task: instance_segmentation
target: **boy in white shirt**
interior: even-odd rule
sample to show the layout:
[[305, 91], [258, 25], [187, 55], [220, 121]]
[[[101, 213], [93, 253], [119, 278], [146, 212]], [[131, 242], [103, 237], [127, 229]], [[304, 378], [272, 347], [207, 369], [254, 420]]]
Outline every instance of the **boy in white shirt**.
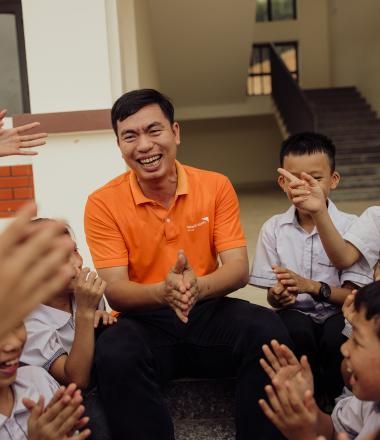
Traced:
[[[299, 358], [303, 353], [308, 356], [315, 377], [318, 397], [327, 396], [331, 402], [341, 391], [343, 384], [340, 372], [340, 346], [346, 339], [341, 333], [344, 326], [344, 318], [341, 312], [341, 307], [346, 297], [355, 286], [361, 286], [372, 281], [370, 268], [363, 259], [347, 270], [341, 271], [332, 265], [325, 252], [312, 217], [305, 211], [291, 206], [287, 212], [272, 217], [262, 227], [257, 244], [255, 257], [250, 277], [250, 284], [268, 289], [268, 301], [278, 312], [287, 327], [295, 345], [295, 353]], [[336, 227], [342, 234], [346, 232], [355, 220], [356, 216], [339, 211], [328, 197], [331, 190], [337, 187], [341, 176], [335, 171], [335, 147], [329, 138], [316, 133], [301, 133], [290, 137], [282, 143], [280, 154], [280, 161], [283, 168], [298, 177], [305, 170], [316, 179], [323, 193], [324, 203]], [[278, 180], [279, 185], [289, 197], [288, 181], [281, 175]]]
[[282, 432], [290, 440], [300, 440], [313, 439], [318, 435], [324, 435], [327, 440], [332, 440], [338, 432], [344, 431], [350, 440], [365, 440], [380, 429], [380, 281], [376, 281], [360, 289], [355, 297], [354, 304], [355, 312], [352, 319], [353, 335], [342, 347], [342, 353], [346, 362], [352, 388], [353, 395], [339, 401], [331, 416], [324, 413], [317, 407], [313, 398], [313, 378], [305, 356], [299, 363], [288, 348], [273, 341], [271, 351], [268, 346], [263, 347], [267, 361], [261, 360], [261, 364], [272, 380], [272, 386], [265, 387], [270, 405], [262, 399], [260, 405], [267, 416]]
[[289, 197], [295, 206], [301, 209], [309, 214], [313, 220], [317, 228], [326, 252], [329, 257], [335, 266], [342, 269], [348, 267], [357, 261], [363, 256], [367, 261], [370, 267], [374, 269], [379, 259], [380, 241], [380, 206], [368, 207], [343, 236], [336, 228], [323, 202], [323, 191], [316, 179], [304, 170], [298, 177], [287, 170], [280, 168], [278, 170], [283, 179], [287, 179], [289, 190]]
[[[19, 361], [26, 338], [25, 324], [21, 323], [4, 337], [0, 340], [0, 440], [62, 440], [71, 438], [73, 429], [85, 425], [89, 419], [81, 419], [85, 408], [81, 405], [82, 397], [74, 384], [70, 385], [67, 390], [60, 389], [58, 384], [43, 368], [31, 366], [19, 367]], [[88, 428], [74, 439], [83, 440], [91, 434]], [[45, 401], [50, 403], [45, 409], [44, 405]]]

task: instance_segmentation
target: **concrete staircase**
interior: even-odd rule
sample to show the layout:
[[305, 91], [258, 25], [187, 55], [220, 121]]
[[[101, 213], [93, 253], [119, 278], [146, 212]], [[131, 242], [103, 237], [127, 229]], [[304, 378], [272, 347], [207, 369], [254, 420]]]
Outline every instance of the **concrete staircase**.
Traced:
[[342, 178], [338, 188], [332, 194], [334, 200], [350, 200], [371, 199], [380, 198], [380, 120], [370, 106], [355, 87], [303, 90], [317, 118], [317, 131], [325, 134], [333, 140], [337, 148], [336, 156], [337, 170], [341, 173]]
[[234, 403], [235, 381], [232, 379], [181, 379], [172, 382], [164, 389], [164, 393], [169, 409], [174, 421], [176, 440], [235, 440], [234, 410]]

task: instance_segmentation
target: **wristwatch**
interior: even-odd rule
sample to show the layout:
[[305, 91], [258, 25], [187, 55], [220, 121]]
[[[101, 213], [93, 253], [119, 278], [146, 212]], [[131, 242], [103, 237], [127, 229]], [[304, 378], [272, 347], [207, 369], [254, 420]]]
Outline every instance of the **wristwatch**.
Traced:
[[330, 298], [331, 294], [331, 290], [330, 286], [326, 283], [321, 281], [318, 282], [322, 285], [321, 286], [317, 296], [314, 298], [316, 301], [323, 302], [328, 302]]

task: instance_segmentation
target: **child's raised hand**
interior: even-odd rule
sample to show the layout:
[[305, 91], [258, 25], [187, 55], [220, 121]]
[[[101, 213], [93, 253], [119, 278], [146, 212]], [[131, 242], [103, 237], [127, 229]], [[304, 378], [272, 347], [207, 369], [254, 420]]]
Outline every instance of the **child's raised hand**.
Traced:
[[275, 340], [271, 340], [271, 347], [265, 344], [262, 348], [266, 359], [262, 358], [260, 360], [260, 364], [272, 382], [275, 381], [285, 382], [287, 379], [302, 397], [306, 390], [314, 391], [314, 385], [312, 372], [306, 356], [302, 356], [301, 360], [299, 361], [291, 350], [286, 345], [282, 344], [281, 345]]
[[110, 313], [107, 312], [102, 310], [96, 310], [94, 320], [94, 328], [98, 328], [99, 323], [101, 323], [106, 326], [111, 325], [117, 322], [117, 318]]
[[88, 268], [83, 268], [80, 273], [76, 281], [74, 289], [74, 294], [78, 310], [89, 310], [95, 312], [103, 295], [105, 291], [106, 286], [106, 282], [99, 277], [96, 272], [92, 271]]
[[350, 323], [352, 322], [353, 317], [355, 313], [354, 301], [357, 290], [353, 290], [352, 293], [347, 296], [343, 304], [342, 309], [343, 314], [346, 320]]
[[318, 408], [312, 395], [311, 391], [307, 391], [302, 399], [297, 392], [295, 392], [288, 381], [284, 383], [278, 383], [275, 388], [269, 384], [265, 389], [269, 403], [262, 399], [259, 400], [259, 404], [267, 418], [281, 431], [286, 438], [294, 440], [312, 440], [316, 438], [316, 427], [318, 415]]
[[47, 406], [44, 408], [44, 400], [42, 396], [36, 404], [27, 399], [24, 400], [24, 404], [31, 412], [28, 422], [28, 436], [29, 440], [67, 440], [71, 439], [82, 440], [88, 438], [91, 433], [89, 429], [87, 429], [78, 434], [74, 433], [75, 429], [84, 427], [88, 422], [88, 417], [82, 417], [84, 410], [82, 403], [83, 399], [80, 390], [77, 390], [75, 385], [71, 384], [67, 389], [60, 388]]
[[278, 168], [277, 170], [279, 174], [289, 182], [287, 194], [290, 199], [296, 207], [310, 214], [315, 214], [326, 208], [326, 198], [317, 180], [308, 174], [304, 172], [301, 173], [301, 180], [283, 168]]

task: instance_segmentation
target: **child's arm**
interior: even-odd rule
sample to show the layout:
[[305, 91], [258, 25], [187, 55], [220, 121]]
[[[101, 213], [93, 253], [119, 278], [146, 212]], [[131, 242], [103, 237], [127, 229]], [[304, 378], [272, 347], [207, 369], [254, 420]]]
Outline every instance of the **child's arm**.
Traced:
[[66, 385], [71, 382], [75, 382], [81, 388], [86, 388], [89, 383], [90, 376], [93, 360], [95, 342], [94, 335], [94, 329], [95, 313], [100, 300], [105, 291], [106, 283], [94, 272], [90, 272], [89, 268], [83, 268], [79, 276], [74, 291], [77, 308], [75, 322], [75, 334], [73, 344], [71, 349], [69, 355], [63, 355], [53, 362], [49, 371], [52, 376], [59, 382]]
[[350, 243], [345, 241], [335, 227], [328, 213], [325, 196], [316, 179], [306, 173], [300, 174], [303, 180], [299, 179], [280, 167], [277, 171], [289, 181], [290, 194], [293, 204], [297, 207], [309, 213], [312, 217], [316, 226], [325, 250], [331, 261], [337, 268], [342, 269], [349, 267], [359, 259], [361, 254], [357, 248]]
[[[319, 281], [304, 278], [292, 271], [286, 268], [275, 266], [274, 270], [280, 283], [291, 293], [295, 295], [299, 293], [308, 293], [313, 297], [318, 298], [321, 286]], [[344, 302], [347, 296], [350, 295], [353, 289], [357, 288], [357, 286], [351, 283], [345, 282], [342, 287], [334, 287], [330, 286], [331, 292], [328, 302], [334, 304], [343, 305]]]
[[68, 440], [74, 438], [77, 440], [83, 440], [89, 437], [91, 433], [89, 429], [84, 430], [79, 434], [73, 433], [79, 428], [83, 428], [88, 422], [88, 417], [82, 417], [84, 410], [82, 403], [83, 400], [81, 395], [80, 390], [76, 390], [76, 386], [72, 384], [66, 389], [62, 389], [58, 390], [45, 409], [43, 396], [41, 396], [38, 402], [34, 402], [28, 399], [24, 399], [24, 404], [31, 414], [28, 420], [28, 440]]

